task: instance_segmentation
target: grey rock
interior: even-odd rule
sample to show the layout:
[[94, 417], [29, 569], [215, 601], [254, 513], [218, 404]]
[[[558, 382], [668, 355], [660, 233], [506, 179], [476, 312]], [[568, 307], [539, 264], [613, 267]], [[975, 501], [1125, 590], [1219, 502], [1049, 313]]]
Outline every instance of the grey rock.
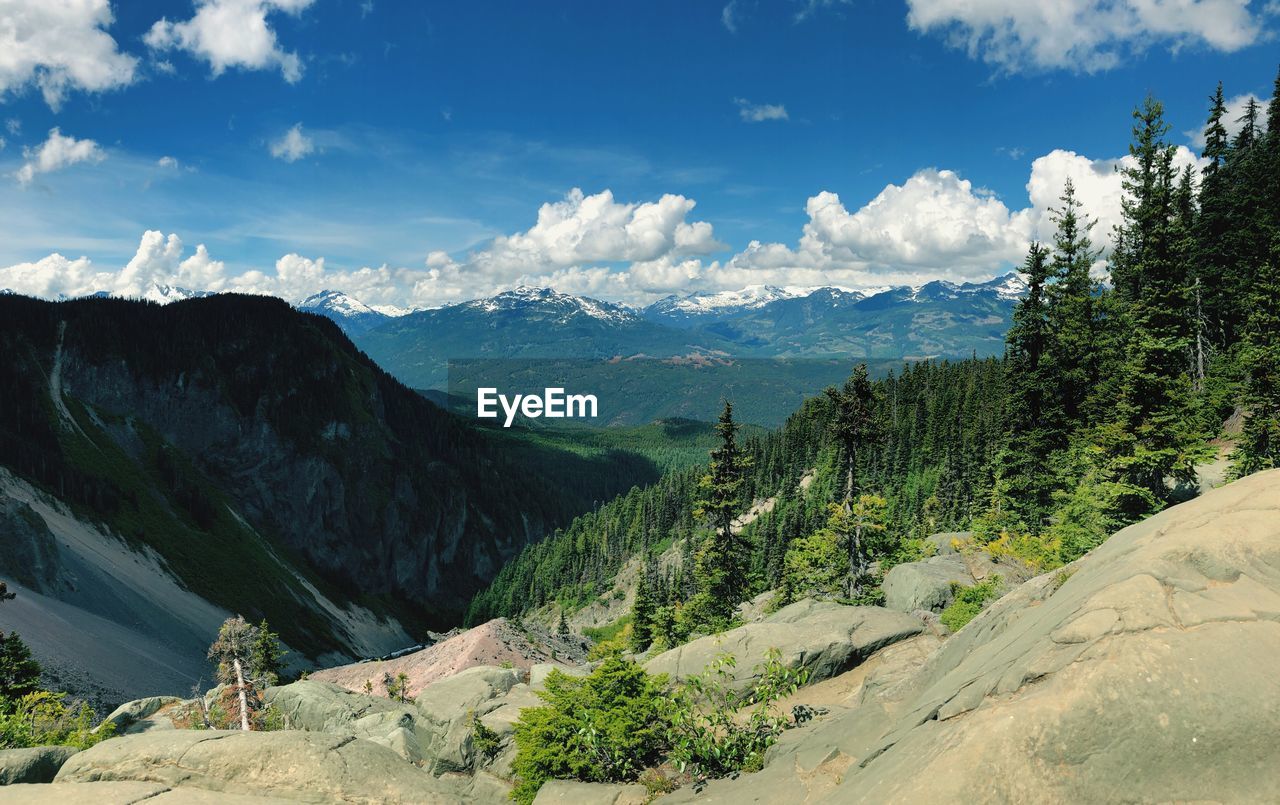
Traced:
[[79, 750], [73, 747], [59, 746], [40, 747], [4, 750], [0, 752], [0, 786], [27, 783], [51, 783], [64, 763]]
[[1273, 671], [1280, 663], [1280, 469], [1242, 479], [1125, 529], [1072, 565], [1026, 582], [989, 607], [930, 655], [911, 676], [877, 690], [863, 705], [783, 737], [759, 774], [713, 783], [697, 796], [683, 791], [669, 801], [725, 802], [1074, 802], [1268, 801], [1280, 787], [1280, 680]]
[[942, 532], [933, 534], [925, 538], [925, 542], [933, 546], [935, 550], [935, 554], [939, 556], [956, 556], [961, 553], [956, 547], [957, 543], [963, 544], [969, 542], [973, 536], [973, 532], [969, 531], [961, 532]]
[[437, 779], [405, 762], [390, 749], [362, 739], [296, 731], [264, 732], [177, 731], [126, 736], [105, 741], [67, 760], [54, 783], [89, 783], [103, 781], [132, 781], [159, 784], [185, 793], [190, 789], [234, 795], [317, 801], [457, 803], [461, 798], [458, 783]]
[[179, 698], [171, 696], [154, 696], [127, 702], [121, 705], [105, 718], [103, 723], [110, 722], [115, 724], [118, 733], [125, 731], [136, 723], [152, 716], [164, 706], [183, 701]]
[[948, 606], [954, 598], [953, 584], [970, 585], [974, 583], [974, 579], [958, 556], [935, 556], [923, 561], [900, 564], [893, 567], [884, 575], [883, 586], [886, 608], [906, 612], [920, 609], [938, 612]]
[[854, 607], [806, 599], [792, 604], [758, 622], [696, 640], [651, 658], [645, 665], [650, 673], [664, 673], [676, 680], [698, 675], [721, 654], [730, 653], [738, 662], [733, 672], [733, 682], [744, 687], [756, 678], [755, 669], [772, 647], [778, 649], [787, 667], [808, 669], [811, 682], [817, 682], [848, 670], [879, 649], [921, 632], [924, 626], [919, 619], [908, 614], [877, 607]]
[[422, 746], [430, 740], [431, 732], [413, 705], [394, 702], [384, 698], [353, 693], [332, 683], [306, 680], [279, 687], [268, 688], [263, 699], [280, 710], [290, 728], [342, 736], [356, 736], [390, 748], [403, 758], [414, 764], [422, 764], [430, 759]]
[[546, 663], [539, 663], [530, 667], [528, 685], [535, 689], [542, 689], [545, 684], [545, 680], [552, 670], [558, 670], [563, 673], [573, 676], [580, 676], [588, 673], [583, 666], [568, 666], [560, 664]]
[[418, 695], [416, 704], [424, 737], [423, 750], [426, 757], [424, 767], [437, 774], [448, 772], [467, 772], [475, 767], [475, 753], [472, 744], [472, 717], [482, 717], [500, 705], [501, 699], [519, 683], [523, 673], [517, 669], [506, 669], [489, 666], [476, 666], [427, 686]]
[[534, 805], [644, 805], [648, 800], [648, 793], [644, 786], [633, 784], [607, 784], [557, 780], [545, 782], [534, 801]]

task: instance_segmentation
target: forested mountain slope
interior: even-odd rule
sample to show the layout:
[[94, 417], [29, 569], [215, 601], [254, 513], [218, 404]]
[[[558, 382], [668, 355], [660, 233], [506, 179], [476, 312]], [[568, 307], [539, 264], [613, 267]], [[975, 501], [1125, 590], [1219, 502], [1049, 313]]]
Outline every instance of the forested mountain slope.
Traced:
[[[269, 298], [220, 296], [161, 305], [106, 298], [52, 303], [6, 294], [0, 304], [0, 466], [12, 474], [4, 498], [14, 500], [20, 486], [44, 513], [59, 512], [170, 573], [178, 585], [217, 608], [270, 619], [290, 646], [304, 656], [399, 648], [407, 632], [453, 622], [469, 595], [527, 542], [654, 474], [644, 463], [619, 465], [610, 454], [586, 457], [540, 445], [509, 452], [498, 435], [481, 433], [399, 384], [355, 348], [333, 323]], [[0, 556], [0, 570], [41, 592], [72, 599], [66, 586], [120, 582], [66, 573], [67, 538], [52, 535], [29, 508], [13, 514], [33, 523], [32, 540], [50, 548], [48, 574], [36, 573], [13, 545]], [[372, 642], [352, 633], [348, 616], [359, 605], [369, 623], [390, 619]]]

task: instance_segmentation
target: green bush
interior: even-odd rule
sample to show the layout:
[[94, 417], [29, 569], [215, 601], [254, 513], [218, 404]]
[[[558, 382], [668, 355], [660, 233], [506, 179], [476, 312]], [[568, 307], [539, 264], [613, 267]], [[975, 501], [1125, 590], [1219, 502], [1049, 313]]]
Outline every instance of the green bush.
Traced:
[[94, 713], [87, 703], [81, 702], [78, 707], [68, 707], [64, 701], [66, 694], [40, 690], [6, 702], [4, 713], [0, 715], [0, 749], [23, 748], [50, 745], [63, 745], [86, 749], [114, 734], [114, 723], [104, 722], [95, 732], [93, 728]]
[[[501, 742], [497, 733], [482, 722], [472, 710], [471, 717], [471, 734], [472, 746], [482, 763], [491, 762], [497, 755], [501, 747]], [[483, 765], [479, 762], [476, 766]]]
[[759, 681], [752, 687], [740, 691], [732, 685], [735, 658], [728, 654], [721, 655], [697, 677], [690, 678], [665, 701], [666, 717], [670, 724], [670, 757], [682, 772], [689, 771], [703, 777], [720, 777], [743, 771], [756, 771], [762, 766], [764, 754], [788, 725], [788, 718], [773, 711], [774, 702], [792, 693], [807, 681], [807, 670], [793, 670], [785, 666], [777, 649], [770, 649], [763, 664], [755, 668]]
[[988, 579], [973, 586], [953, 585], [956, 592], [955, 600], [940, 614], [940, 621], [952, 631], [958, 631], [980, 613], [987, 604], [999, 597], [998, 589], [1000, 582], [1000, 576], [993, 576]]
[[543, 783], [550, 778], [600, 782], [634, 781], [643, 770], [660, 762], [667, 738], [667, 721], [665, 715], [665, 677], [648, 675], [641, 666], [615, 653], [606, 657], [587, 677], [575, 678], [554, 670], [547, 678], [545, 691], [538, 693], [547, 705], [523, 710], [514, 727], [517, 753], [512, 767], [518, 783], [511, 796], [520, 803], [531, 803]]

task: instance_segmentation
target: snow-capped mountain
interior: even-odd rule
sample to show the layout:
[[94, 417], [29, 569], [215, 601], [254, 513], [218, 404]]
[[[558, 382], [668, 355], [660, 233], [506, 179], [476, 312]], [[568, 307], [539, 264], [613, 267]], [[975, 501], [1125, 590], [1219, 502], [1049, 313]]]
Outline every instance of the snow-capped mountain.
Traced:
[[297, 309], [321, 315], [332, 320], [350, 336], [368, 331], [381, 325], [392, 319], [409, 314], [412, 310], [393, 306], [379, 305], [369, 305], [346, 293], [334, 290], [323, 290], [304, 299], [296, 305]]
[[559, 316], [567, 320], [576, 316], [584, 316], [602, 321], [625, 322], [637, 320], [638, 316], [628, 307], [587, 297], [576, 296], [559, 292], [553, 289], [522, 286], [490, 297], [447, 306], [441, 309], [460, 308], [489, 314], [506, 313], [535, 313], [539, 315]]
[[670, 295], [647, 306], [643, 311], [646, 318], [674, 321], [707, 321], [743, 310], [757, 309], [777, 300], [808, 295], [813, 289], [780, 288], [772, 285], [752, 285], [736, 291], [721, 291], [717, 292], [701, 291], [684, 296]]

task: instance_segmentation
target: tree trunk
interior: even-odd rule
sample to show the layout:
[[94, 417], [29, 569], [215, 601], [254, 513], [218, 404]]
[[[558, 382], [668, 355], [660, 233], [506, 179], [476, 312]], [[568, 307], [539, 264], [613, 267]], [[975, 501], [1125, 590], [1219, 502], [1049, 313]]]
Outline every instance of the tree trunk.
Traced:
[[238, 691], [240, 710], [241, 729], [244, 731], [250, 731], [249, 715], [245, 682], [242, 670], [241, 662], [238, 658], [234, 658], [233, 663], [236, 674], [238, 685]]

